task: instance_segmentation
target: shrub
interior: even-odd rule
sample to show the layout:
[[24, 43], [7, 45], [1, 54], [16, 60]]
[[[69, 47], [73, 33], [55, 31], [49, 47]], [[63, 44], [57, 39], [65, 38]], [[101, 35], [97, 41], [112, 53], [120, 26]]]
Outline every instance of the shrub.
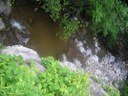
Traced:
[[121, 89], [120, 87], [121, 96], [127, 96], [128, 94], [128, 81], [126, 81], [123, 83], [123, 87]]
[[24, 62], [22, 57], [18, 56], [20, 57], [15, 56], [11, 57], [13, 56], [4, 55], [0, 55], [0, 96], [42, 96], [40, 95], [41, 93], [41, 89], [39, 85], [39, 84], [35, 83], [37, 82], [37, 79], [35, 75], [36, 75], [35, 70], [34, 72], [33, 67], [30, 67], [30, 68], [26, 66]]
[[46, 11], [47, 12], [50, 14], [51, 18], [55, 21], [57, 20], [60, 21], [60, 24], [63, 29], [63, 36], [66, 40], [67, 39], [73, 35], [77, 30], [79, 26], [80, 22], [79, 20], [75, 20], [72, 18], [76, 17], [79, 17], [80, 13], [83, 11], [83, 7], [82, 6], [84, 5], [83, 0], [81, 1], [77, 0], [73, 1], [75, 0], [44, 0], [44, 7], [43, 7]]
[[102, 85], [104, 90], [110, 95], [108, 96], [120, 96], [120, 94], [119, 90], [118, 90], [115, 88], [111, 86], [109, 86], [105, 84]]
[[83, 74], [78, 72], [74, 73], [75, 72], [71, 71], [66, 67], [62, 67], [60, 66], [58, 61], [55, 60], [51, 57], [47, 57], [49, 58], [43, 58], [42, 61], [43, 64], [46, 68], [47, 69], [46, 72], [40, 75], [40, 80], [43, 90], [44, 93], [42, 93], [46, 96], [50, 96], [48, 95], [53, 96], [87, 96], [88, 94], [89, 81], [88, 76], [87, 74]]
[[99, 84], [101, 84], [101, 85], [104, 90], [108, 95], [103, 94], [105, 95], [102, 96], [106, 95], [104, 96], [120, 96], [120, 91], [116, 88], [110, 85], [108, 85], [102, 80], [95, 77], [91, 77], [91, 79], [95, 82]]
[[55, 60], [51, 57], [45, 58], [42, 59], [42, 63], [44, 64], [47, 69], [46, 72], [37, 74], [37, 72], [32, 63], [30, 67], [26, 66], [26, 65], [21, 56], [16, 56], [4, 55], [0, 55], [0, 96], [87, 96], [88, 92], [89, 81], [87, 73], [86, 75], [78, 72], [76, 73], [73, 72], [68, 70], [65, 66], [65, 68], [60, 67], [59, 62]]
[[50, 13], [51, 18], [55, 21], [60, 18], [60, 12], [62, 8], [60, 2], [62, 0], [44, 0], [44, 4], [45, 2], [44, 6], [41, 7], [44, 8], [46, 12]]
[[79, 26], [80, 21], [79, 23], [79, 21], [74, 19], [70, 19], [66, 16], [65, 16], [62, 18], [61, 25], [62, 26], [64, 30], [63, 31], [63, 36], [66, 40], [67, 39], [75, 33]]
[[90, 15], [92, 16], [92, 24], [94, 32], [101, 32], [105, 37], [107, 36], [109, 40], [108, 42], [112, 40], [116, 40], [119, 35], [127, 31], [124, 30], [128, 29], [128, 23], [127, 25], [128, 20], [127, 17], [128, 19], [128, 9], [127, 5], [126, 5], [120, 1], [118, 0], [103, 0], [105, 1], [98, 0], [94, 1], [96, 0], [90, 0], [90, 4], [92, 8], [91, 11]]

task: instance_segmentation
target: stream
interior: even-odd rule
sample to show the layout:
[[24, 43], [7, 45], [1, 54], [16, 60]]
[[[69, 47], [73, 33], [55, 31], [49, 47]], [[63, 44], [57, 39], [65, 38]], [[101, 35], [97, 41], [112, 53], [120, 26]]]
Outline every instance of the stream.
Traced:
[[64, 52], [68, 49], [70, 41], [69, 43], [69, 41], [65, 41], [56, 36], [58, 32], [61, 32], [62, 30], [59, 25], [59, 24], [53, 22], [51, 18], [44, 12], [35, 12], [35, 11], [30, 9], [30, 7], [24, 6], [20, 6], [22, 7], [14, 8], [13, 10], [11, 14], [12, 14], [12, 16], [18, 20], [22, 21], [24, 23], [28, 26], [30, 34], [30, 40], [28, 42], [27, 47], [35, 49], [41, 56], [51, 56], [58, 57], [58, 55], [63, 53]]
[[72, 70], [82, 69], [83, 72], [88, 72], [92, 76], [99, 79], [103, 80], [106, 84], [112, 85], [118, 88], [119, 87], [122, 80], [126, 80], [128, 72], [127, 69], [127, 64], [119, 58], [118, 58], [114, 56], [103, 46], [95, 35], [89, 30], [85, 30], [79, 29], [77, 33], [76, 31], [75, 38], [72, 40], [68, 40], [66, 41], [57, 36], [57, 33], [62, 32], [62, 28], [60, 27], [58, 23], [53, 22], [51, 18], [44, 12], [42, 11], [38, 11], [36, 12], [29, 7], [27, 6], [20, 6], [18, 7], [14, 7], [11, 13], [10, 17], [13, 18], [12, 26], [15, 27], [20, 30], [23, 29], [23, 24], [27, 28], [30, 33], [29, 36], [29, 40], [28, 37], [27, 37], [25, 46], [35, 50], [39, 53], [40, 56], [52, 56], [58, 59], [59, 59], [61, 64], [67, 66]]

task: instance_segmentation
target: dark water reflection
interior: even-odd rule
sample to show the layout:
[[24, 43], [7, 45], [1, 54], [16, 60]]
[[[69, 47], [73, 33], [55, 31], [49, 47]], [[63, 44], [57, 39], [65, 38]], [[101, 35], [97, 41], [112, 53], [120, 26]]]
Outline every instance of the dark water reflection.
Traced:
[[31, 34], [30, 35], [30, 39], [28, 43], [27, 47], [29, 47], [36, 50], [39, 54], [43, 56], [47, 56], [51, 55], [55, 57], [56, 57], [60, 54], [61, 54], [67, 50], [69, 46], [69, 42], [63, 40], [56, 36], [57, 31], [58, 32], [61, 32], [62, 30], [59, 26], [59, 24], [53, 22], [51, 18], [44, 12], [40, 11], [42, 12], [36, 12], [29, 7], [27, 6], [21, 6], [19, 7], [15, 7], [12, 11], [12, 16], [17, 19], [21, 21], [25, 24], [29, 26], [29, 30]]

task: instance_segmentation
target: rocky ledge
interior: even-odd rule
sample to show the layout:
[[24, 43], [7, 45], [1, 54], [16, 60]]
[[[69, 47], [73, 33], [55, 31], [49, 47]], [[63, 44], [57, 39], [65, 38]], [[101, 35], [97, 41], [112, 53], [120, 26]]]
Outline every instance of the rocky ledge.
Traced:
[[27, 64], [31, 59], [35, 64], [36, 68], [40, 70], [42, 72], [46, 71], [45, 70], [45, 67], [41, 65], [41, 59], [37, 53], [37, 52], [31, 49], [24, 47], [20, 45], [15, 45], [13, 46], [9, 46], [2, 50], [0, 50], [0, 53], [3, 54], [8, 54], [13, 56], [14, 55], [18, 56], [22, 56], [24, 60], [26, 63]]
[[[12, 46], [9, 46], [2, 50], [0, 50], [0, 54], [6, 54], [19, 56], [19, 55], [23, 57], [23, 58], [27, 65], [30, 60], [31, 60], [35, 63], [35, 67], [41, 71], [42, 72], [44, 72], [46, 70], [44, 66], [41, 65], [41, 59], [39, 55], [38, 56], [37, 52], [29, 48], [24, 47], [20, 45], [16, 45]], [[110, 76], [110, 73], [106, 73], [108, 69], [106, 69], [107, 70], [103, 72], [101, 69], [101, 68], [97, 68], [102, 65], [95, 65], [97, 63], [89, 64], [91, 65], [86, 68], [91, 68], [90, 70], [85, 70], [87, 69], [82, 68], [80, 62], [74, 60], [74, 62], [73, 63], [67, 60], [67, 59], [63, 54], [63, 60], [60, 60], [60, 65], [63, 66], [67, 66], [69, 69], [74, 71], [79, 69], [83, 69], [83, 72], [88, 72], [92, 75], [90, 76], [95, 76], [97, 74], [101, 74], [102, 71], [102, 74], [109, 74]], [[109, 96], [107, 92], [104, 89], [102, 83], [97, 82], [96, 80], [90, 77], [90, 95], [93, 96], [103, 96], [101, 95]], [[99, 75], [99, 79], [101, 77], [104, 77], [104, 75]], [[106, 65], [106, 67], [110, 66], [108, 65], [110, 64]], [[113, 72], [113, 70], [112, 71], [111, 69], [109, 70]], [[111, 78], [112, 81], [114, 79], [112, 78]], [[104, 68], [102, 68], [103, 70], [104, 70]], [[97, 71], [98, 69], [100, 71]], [[108, 76], [108, 79], [111, 79], [109, 78]], [[103, 82], [105, 81], [104, 79]], [[97, 67], [95, 66], [99, 66]], [[96, 68], [97, 70], [95, 70]], [[116, 76], [115, 74], [114, 76]], [[121, 76], [120, 78], [122, 78]], [[92, 67], [91, 66], [92, 64]]]

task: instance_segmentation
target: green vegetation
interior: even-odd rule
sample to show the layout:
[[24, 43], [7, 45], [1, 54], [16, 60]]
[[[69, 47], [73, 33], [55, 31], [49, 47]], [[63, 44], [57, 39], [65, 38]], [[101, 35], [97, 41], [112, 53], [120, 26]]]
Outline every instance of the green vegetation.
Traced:
[[[48, 94], [50, 92], [51, 95], [49, 96], [86, 96], [88, 95], [89, 81], [87, 73], [86, 75], [81, 73], [75, 72], [71, 71], [65, 67], [62, 68], [57, 61], [56, 61], [51, 57], [47, 57], [49, 58], [44, 58], [42, 62], [46, 68], [47, 69], [45, 73], [40, 76], [41, 79], [40, 79], [43, 86], [44, 92], [44, 94]], [[43, 85], [44, 84], [46, 85]]]
[[[43, 4], [42, 2], [41, 8], [45, 9], [45, 11], [49, 13], [50, 17], [55, 21], [59, 21], [61, 26], [62, 27], [64, 31], [63, 32], [63, 36], [66, 40], [67, 39], [73, 35], [76, 31], [80, 25], [80, 20], [77, 19], [79, 18], [77, 18], [80, 13], [80, 11], [81, 13], [83, 9], [82, 6], [84, 3], [82, 0], [81, 1], [75, 0], [77, 1], [71, 0], [44, 0]], [[41, 2], [41, 0], [37, 0], [37, 2]]]
[[[63, 36], [66, 40], [67, 39], [74, 34], [83, 22], [88, 22], [91, 27], [91, 30], [95, 32], [93, 33], [100, 34], [101, 37], [105, 37], [106, 40], [109, 46], [110, 46], [119, 39], [123, 41], [122, 46], [126, 48], [123, 49], [128, 49], [128, 42], [127, 38], [128, 34], [128, 6], [122, 1], [124, 0], [34, 0], [40, 7], [41, 8], [45, 10], [55, 22], [59, 21], [64, 30], [63, 32]], [[16, 83], [12, 82], [8, 82], [9, 79], [5, 80], [7, 79], [5, 78], [11, 78], [5, 75], [6, 71], [2, 77], [1, 75], [1, 85], [4, 87], [0, 87], [2, 91], [0, 91], [0, 95], [2, 94], [6, 95], [7, 94], [12, 95], [13, 93], [18, 94], [28, 94], [32, 87], [34, 87], [36, 91], [32, 91], [32, 92], [36, 92], [34, 96], [40, 96], [40, 94], [48, 95], [51, 96], [55, 95], [59, 96], [72, 96], [77, 93], [79, 94], [87, 94], [87, 92], [83, 91], [84, 87], [79, 87], [82, 86], [82, 81], [86, 82], [87, 83], [83, 83], [88, 86], [88, 79], [82, 78], [83, 74], [79, 74], [80, 77], [79, 80], [81, 81], [71, 81], [75, 79], [71, 79], [73, 78], [78, 79], [77, 77], [78, 74], [75, 74], [69, 71], [68, 69], [59, 67], [57, 61], [56, 61], [52, 58], [44, 58], [42, 61], [45, 66], [46, 66], [47, 70], [45, 73], [40, 73], [39, 76], [33, 76], [35, 75], [30, 76], [30, 78], [34, 78], [33, 79], [28, 86], [24, 85], [26, 88], [31, 87], [29, 91], [27, 92], [26, 93], [26, 89], [21, 88], [20, 89], [21, 85], [16, 85], [19, 84], [22, 80], [23, 84], [27, 84], [29, 80], [25, 79], [21, 77], [21, 80], [16, 79]], [[15, 73], [20, 75], [20, 70], [22, 72], [21, 76], [28, 75], [29, 78], [28, 72], [22, 73], [23, 68], [29, 72], [34, 71], [30, 69], [32, 68], [28, 68], [22, 65], [17, 68], [19, 71], [16, 71], [16, 67], [15, 70], [13, 71], [19, 72], [19, 73]], [[115, 91], [113, 91], [113, 88], [105, 86], [104, 85], [105, 90], [109, 92], [111, 96], [119, 96], [119, 92]], [[5, 66], [6, 65], [12, 67], [13, 66], [11, 64], [6, 63], [6, 59], [5, 61], [1, 61], [4, 62], [1, 66]], [[127, 84], [123, 93], [123, 96], [127, 96], [127, 89], [128, 91]], [[54, 89], [52, 81], [54, 83], [56, 87]], [[3, 69], [5, 71], [4, 67], [1, 67], [2, 71]], [[54, 76], [53, 72], [56, 72], [56, 75]], [[3, 57], [6, 58], [10, 58], [7, 56]], [[77, 90], [82, 90], [82, 93], [79, 91]], [[63, 77], [67, 77], [67, 80], [64, 78]], [[15, 0], [12, 0], [13, 2], [14, 4]], [[81, 86], [78, 86], [80, 82]], [[15, 58], [14, 61], [10, 61], [12, 62], [16, 61], [15, 60]], [[69, 74], [71, 76], [66, 76]], [[73, 85], [76, 83], [76, 86]], [[15, 66], [13, 65], [14, 68], [16, 65]], [[35, 82], [34, 84], [32, 83]], [[73, 83], [68, 83], [71, 82]]]
[[[47, 11], [45, 12], [49, 12], [51, 17], [51, 19], [52, 17], [54, 21], [55, 21], [60, 18], [60, 12], [62, 8], [60, 2], [60, 0], [44, 0], [44, 4], [45, 2], [44, 6], [41, 7], [43, 8]], [[38, 1], [39, 0], [37, 0], [37, 1]]]
[[126, 82], [122, 82], [124, 83], [122, 88], [120, 90], [121, 96], [127, 96], [128, 94], [128, 81], [124, 81]]
[[72, 36], [78, 28], [80, 22], [76, 20], [72, 19], [69, 19], [69, 18], [65, 16], [66, 17], [62, 18], [61, 27], [62, 25], [64, 30], [63, 32], [63, 36], [66, 40], [67, 38], [68, 40], [69, 36]]
[[120, 94], [119, 90], [115, 89], [114, 87], [106, 85], [107, 84], [104, 84], [102, 85], [104, 90], [110, 95], [108, 96], [120, 96]]
[[[0, 55], [0, 96], [89, 96], [89, 78], [88, 74], [83, 74], [79, 71], [75, 72], [71, 71], [66, 67], [62, 67], [58, 64], [60, 63], [54, 59], [53, 58], [53, 57], [42, 58], [42, 64], [46, 67], [46, 71], [43, 73], [39, 72], [34, 66], [34, 64], [30, 63], [29, 66], [24, 62], [22, 57], [20, 56], [12, 56], [4, 54], [2, 55]], [[110, 86], [108, 86], [104, 84], [103, 87], [105, 90], [109, 95], [110, 96], [120, 96], [119, 91]]]
[[[54, 21], [59, 21], [64, 30], [63, 33], [64, 38], [66, 38], [66, 39], [73, 35], [77, 30], [83, 22], [87, 21], [91, 22], [90, 24], [92, 28], [92, 32], [93, 31], [96, 33], [100, 33], [103, 35], [101, 36], [107, 37], [108, 42], [110, 43], [110, 42], [119, 38], [120, 38], [120, 34], [124, 34], [127, 32], [128, 28], [128, 9], [127, 5], [123, 2], [119, 0], [107, 0], [103, 1], [99, 0], [32, 0], [36, 2], [36, 4], [39, 4], [38, 8], [41, 8], [45, 10], [50, 16]], [[12, 0], [13, 5], [14, 3], [17, 0]]]
[[87, 96], [88, 94], [89, 82], [88, 75], [86, 74], [82, 74], [81, 72], [77, 72], [75, 73], [71, 71], [65, 67], [62, 68], [59, 64], [59, 62], [55, 60], [51, 57], [45, 58], [42, 59], [42, 62], [46, 68], [47, 69], [46, 72], [42, 73], [37, 73], [37, 69], [35, 69], [32, 63], [30, 67], [26, 66], [26, 65], [21, 56], [18, 56], [0, 55], [0, 96]]
[[91, 77], [91, 79], [97, 83], [102, 85], [102, 87], [105, 91], [105, 93], [106, 91], [108, 95], [111, 96], [120, 96], [120, 91], [112, 86], [110, 86], [104, 83], [103, 80], [95, 78], [96, 77]]
[[36, 76], [35, 69], [34, 71], [32, 65], [30, 68], [26, 66], [24, 62], [22, 57], [20, 55], [19, 57], [15, 56], [11, 57], [13, 56], [4, 55], [0, 55], [0, 96], [41, 96], [39, 95], [43, 93], [41, 91], [41, 87], [37, 82], [38, 78]]
[[122, 2], [118, 0], [106, 0], [101, 2], [101, 0], [90, 0], [90, 5], [92, 5], [92, 10], [90, 14], [91, 16], [92, 14], [92, 24], [93, 30], [94, 32], [98, 32], [102, 33], [105, 37], [107, 36], [108, 41], [109, 39], [108, 43], [119, 38], [120, 38], [119, 35], [125, 33], [128, 28], [128, 9], [127, 5]]
[[[119, 38], [121, 34], [127, 34], [128, 26], [128, 6], [121, 1], [117, 0], [108, 0], [104, 1], [98, 0], [86, 0], [88, 1], [82, 0], [55, 0], [57, 1], [51, 0], [45, 0], [44, 5], [46, 7], [42, 7], [47, 11], [45, 12], [49, 12], [54, 21], [59, 20], [61, 25], [64, 29], [63, 34], [64, 38], [69, 38], [74, 33], [75, 33], [78, 28], [79, 26], [80, 28], [80, 22], [88, 21], [86, 17], [90, 17], [91, 19], [90, 18], [91, 23], [90, 24], [92, 28], [92, 32], [93, 31], [96, 33], [101, 33], [102, 35], [102, 36], [106, 37], [108, 43], [111, 45]], [[73, 19], [76, 18], [77, 18], [77, 20]]]

